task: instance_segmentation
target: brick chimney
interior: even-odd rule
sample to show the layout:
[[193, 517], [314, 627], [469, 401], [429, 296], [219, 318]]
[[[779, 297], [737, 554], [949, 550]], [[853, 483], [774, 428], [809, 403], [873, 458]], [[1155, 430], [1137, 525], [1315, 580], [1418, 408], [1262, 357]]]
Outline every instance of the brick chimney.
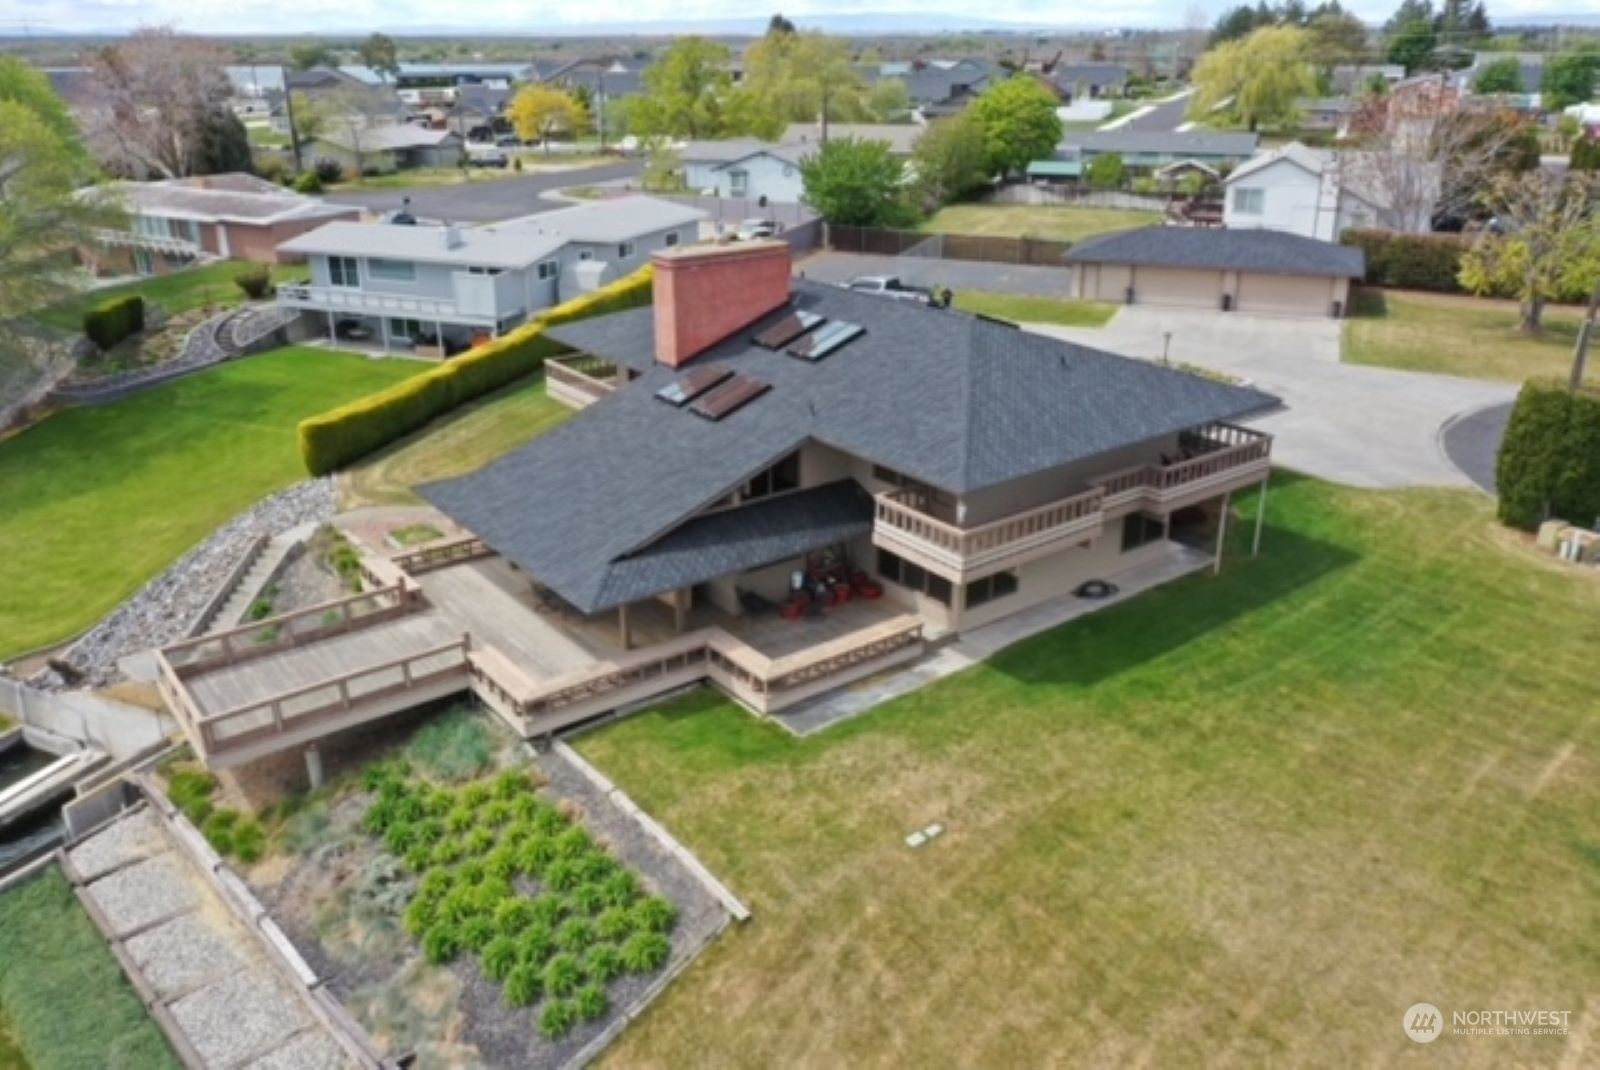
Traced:
[[720, 245], [680, 247], [655, 253], [653, 293], [656, 360], [676, 368], [725, 338], [785, 304], [790, 299], [790, 246], [784, 241], [757, 241]]

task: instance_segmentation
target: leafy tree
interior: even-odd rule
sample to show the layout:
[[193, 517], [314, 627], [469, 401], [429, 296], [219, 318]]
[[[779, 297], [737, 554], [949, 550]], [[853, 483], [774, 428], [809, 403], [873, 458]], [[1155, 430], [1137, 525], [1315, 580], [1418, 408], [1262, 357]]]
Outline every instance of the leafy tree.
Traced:
[[305, 43], [294, 45], [289, 48], [289, 63], [294, 69], [304, 71], [314, 67], [335, 65], [337, 61], [333, 51], [323, 42], [314, 40]]
[[1589, 134], [1573, 139], [1569, 160], [1569, 167], [1576, 172], [1600, 172], [1600, 139]]
[[754, 132], [773, 138], [790, 122], [815, 122], [825, 115], [831, 121], [858, 122], [877, 118], [871, 91], [855, 68], [844, 40], [816, 32], [770, 32], [745, 52], [742, 92], [749, 97]]
[[1542, 79], [1543, 106], [1549, 111], [1560, 111], [1572, 105], [1589, 101], [1595, 94], [1597, 80], [1600, 76], [1600, 51], [1579, 50], [1558, 55], [1545, 64]]
[[1056, 113], [1057, 99], [1053, 93], [1033, 77], [1023, 73], [990, 86], [969, 106], [969, 112], [982, 127], [987, 151], [987, 169], [992, 173], [1009, 174], [1023, 171], [1032, 161], [1050, 158], [1061, 138], [1062, 128]]
[[1431, 22], [1416, 19], [1403, 25], [1392, 35], [1386, 54], [1386, 59], [1389, 63], [1404, 66], [1409, 74], [1426, 67], [1439, 44]]
[[88, 158], [80, 143], [78, 127], [64, 101], [57, 95], [46, 77], [36, 69], [15, 56], [0, 56], [0, 101], [10, 101], [20, 104], [46, 125], [62, 142], [64, 147], [71, 149], [86, 163]]
[[373, 33], [359, 45], [357, 51], [363, 63], [386, 80], [394, 79], [398, 76], [400, 69], [396, 45], [393, 39], [383, 33]]
[[1492, 28], [1484, 0], [1479, 0], [1473, 6], [1467, 18], [1466, 27], [1469, 34], [1481, 39], [1488, 39], [1492, 33]]
[[1085, 175], [1091, 187], [1098, 190], [1113, 190], [1121, 187], [1126, 179], [1126, 168], [1122, 156], [1114, 152], [1094, 157], [1088, 164]]
[[1196, 88], [1190, 107], [1191, 115], [1205, 116], [1228, 100], [1237, 119], [1253, 131], [1262, 125], [1290, 126], [1297, 117], [1297, 100], [1317, 92], [1317, 76], [1308, 59], [1308, 32], [1291, 26], [1261, 28], [1242, 41], [1227, 42], [1205, 54], [1192, 75]]
[[1476, 92], [1482, 94], [1519, 93], [1523, 92], [1520, 62], [1514, 57], [1504, 57], [1489, 64], [1482, 69], [1473, 83], [1473, 87]]
[[1224, 11], [1219, 17], [1211, 33], [1210, 42], [1213, 47], [1230, 41], [1239, 40], [1249, 36], [1258, 26], [1256, 9], [1247, 4], [1242, 4]]
[[1386, 35], [1393, 35], [1404, 27], [1415, 22], [1425, 22], [1431, 27], [1436, 16], [1431, 0], [1403, 0], [1393, 16], [1384, 24], [1383, 30]]
[[1309, 39], [1307, 50], [1309, 59], [1320, 67], [1329, 68], [1338, 64], [1356, 62], [1366, 53], [1368, 32], [1366, 25], [1356, 16], [1340, 11], [1327, 11], [1313, 17], [1307, 24], [1306, 28]]
[[249, 172], [252, 168], [253, 158], [247, 132], [242, 122], [230, 111], [215, 109], [202, 115], [196, 130], [196, 143], [193, 173], [198, 175]]
[[731, 57], [727, 47], [697, 36], [679, 37], [642, 75], [642, 93], [628, 108], [629, 131], [640, 138], [719, 138], [741, 133], [729, 113], [729, 99], [733, 92], [727, 65]]
[[987, 167], [987, 148], [982, 125], [966, 111], [956, 115], [935, 120], [916, 139], [912, 152], [912, 166], [920, 199], [929, 210], [962, 197], [986, 185], [990, 177]]
[[1536, 335], [1542, 328], [1542, 312], [1549, 301], [1565, 294], [1580, 295], [1600, 284], [1600, 178], [1578, 172], [1559, 177], [1538, 170], [1497, 179], [1484, 200], [1495, 216], [1492, 226], [1462, 258], [1461, 282], [1475, 293], [1504, 293], [1515, 297], [1521, 305], [1521, 330]]
[[881, 122], [893, 122], [904, 118], [911, 110], [911, 103], [906, 83], [898, 78], [882, 79], [872, 87], [869, 93], [869, 106], [875, 118]]
[[830, 223], [852, 226], [897, 226], [906, 224], [912, 215], [904, 196], [904, 166], [891, 152], [888, 143], [847, 138], [830, 140], [822, 145], [819, 151], [804, 158], [800, 164], [805, 201]]
[[526, 86], [517, 92], [508, 109], [507, 115], [519, 138], [525, 141], [542, 140], [547, 154], [550, 149], [550, 139], [559, 132], [575, 135], [587, 127], [589, 120], [588, 114], [581, 102], [571, 94], [550, 86], [537, 84]]
[[684, 187], [683, 165], [681, 155], [666, 144], [659, 141], [653, 145], [648, 153], [641, 177], [643, 188], [655, 192], [670, 192], [680, 190]]
[[767, 31], [768, 35], [783, 33], [793, 34], [797, 32], [797, 27], [793, 22], [780, 13], [776, 13], [770, 17]]

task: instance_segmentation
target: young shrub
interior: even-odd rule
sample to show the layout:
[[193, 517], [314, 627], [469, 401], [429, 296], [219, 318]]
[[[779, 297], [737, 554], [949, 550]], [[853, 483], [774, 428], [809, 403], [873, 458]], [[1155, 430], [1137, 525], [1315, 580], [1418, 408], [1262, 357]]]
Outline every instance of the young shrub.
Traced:
[[579, 1018], [586, 1021], [592, 1021], [601, 1017], [608, 1008], [608, 1000], [604, 987], [597, 984], [589, 984], [579, 990], [573, 1001], [573, 1005]]
[[604, 940], [617, 941], [623, 939], [634, 931], [633, 922], [629, 911], [620, 907], [609, 907], [601, 912], [595, 919], [595, 930], [598, 937]]
[[293, 182], [292, 187], [296, 192], [309, 195], [321, 194], [324, 188], [323, 183], [315, 171], [306, 171], [297, 176]]
[[569, 896], [569, 902], [576, 912], [584, 914], [596, 914], [606, 905], [606, 901], [603, 886], [593, 882], [580, 885], [574, 889]]
[[511, 971], [519, 964], [519, 950], [517, 942], [511, 936], [501, 935], [493, 938], [484, 948], [481, 955], [481, 967], [486, 977], [495, 982], [505, 982]]
[[538, 835], [530, 825], [525, 823], [513, 823], [500, 834], [499, 843], [500, 847], [515, 851]]
[[520, 871], [532, 877], [540, 877], [555, 858], [555, 849], [553, 841], [536, 833], [530, 833], [531, 837], [517, 849], [517, 860]]
[[462, 844], [460, 840], [455, 838], [444, 838], [434, 845], [431, 858], [434, 866], [451, 866], [460, 860], [462, 856]]
[[603, 850], [596, 847], [576, 859], [581, 881], [603, 885], [622, 869], [617, 862]]
[[259, 822], [253, 819], [246, 818], [239, 821], [233, 833], [233, 856], [240, 862], [246, 865], [251, 865], [260, 860], [265, 851], [266, 836], [264, 830]]
[[319, 157], [313, 162], [314, 173], [322, 184], [331, 184], [339, 182], [344, 176], [344, 166], [338, 160], [326, 157]]
[[517, 851], [509, 846], [503, 845], [493, 849], [485, 856], [484, 860], [489, 873], [493, 876], [508, 880], [516, 876], [520, 871]]
[[545, 884], [554, 891], [563, 892], [570, 891], [582, 881], [582, 872], [577, 862], [569, 858], [559, 858], [548, 866], [544, 875]]
[[637, 902], [630, 909], [634, 926], [641, 931], [661, 933], [669, 931], [674, 925], [677, 915], [677, 909], [673, 903], [661, 897], [648, 897]]
[[458, 924], [477, 913], [477, 901], [472, 886], [458, 885], [441, 899], [436, 910], [436, 914], [439, 920]]
[[243, 270], [234, 277], [234, 282], [245, 296], [251, 300], [261, 300], [270, 295], [272, 288], [270, 273], [266, 265], [257, 265]]
[[201, 829], [206, 839], [219, 855], [226, 856], [232, 854], [235, 844], [234, 833], [239, 814], [235, 811], [223, 809], [212, 812], [206, 819]]
[[463, 947], [474, 952], [482, 951], [496, 935], [496, 929], [490, 916], [478, 913], [462, 922], [459, 931], [459, 938]]
[[181, 769], [173, 772], [169, 779], [168, 794], [171, 802], [198, 824], [203, 822], [204, 818], [196, 819], [191, 812], [202, 807], [208, 816], [210, 809], [210, 798], [218, 786], [217, 778], [207, 771], [194, 769]]
[[539, 831], [533, 820], [542, 812], [548, 808], [546, 804], [535, 795], [530, 793], [521, 795], [511, 800], [515, 819], [519, 822], [526, 822], [537, 831]]
[[391, 855], [399, 857], [405, 855], [416, 843], [415, 824], [401, 820], [397, 820], [390, 824], [383, 835], [384, 849]]
[[667, 960], [670, 955], [670, 943], [666, 937], [656, 932], [640, 932], [629, 938], [622, 946], [620, 954], [624, 968], [633, 973], [648, 973], [660, 968]]
[[556, 837], [555, 844], [558, 857], [569, 859], [577, 859], [589, 852], [593, 846], [592, 840], [587, 831], [581, 827], [573, 826]]
[[566, 904], [562, 897], [548, 893], [536, 897], [530, 901], [531, 912], [536, 921], [549, 927], [554, 928], [566, 914]]
[[443, 965], [453, 960], [461, 951], [461, 940], [456, 927], [447, 922], [440, 921], [426, 931], [422, 941], [424, 956], [429, 963], [436, 965]]
[[438, 902], [455, 886], [455, 879], [452, 873], [447, 870], [440, 869], [430, 871], [423, 875], [419, 881], [416, 894], [420, 898], [427, 898], [431, 901]]
[[492, 784], [492, 792], [497, 799], [510, 801], [530, 791], [532, 786], [525, 772], [514, 769], [509, 769], [502, 772], [495, 777]]
[[107, 300], [91, 308], [84, 314], [82, 324], [84, 332], [101, 350], [108, 350], [121, 341], [142, 330], [145, 322], [144, 298], [135, 294]]
[[541, 1035], [550, 1040], [558, 1040], [566, 1035], [576, 1023], [577, 1017], [575, 1009], [570, 1002], [563, 1000], [554, 1000], [545, 1006], [540, 1016], [539, 1031]]
[[[405, 753], [411, 761], [436, 780], [453, 783], [471, 780], [487, 770], [493, 754], [494, 740], [483, 718], [463, 705], [447, 711], [418, 730], [406, 746]], [[442, 365], [432, 371], [421, 373], [368, 400], [380, 397], [398, 390], [410, 390], [405, 404], [434, 404], [441, 399], [432, 397], [448, 385], [434, 378]], [[470, 806], [477, 806], [483, 798], [462, 791], [458, 798]]]
[[576, 991], [583, 981], [583, 971], [579, 960], [574, 955], [564, 953], [555, 955], [546, 963], [543, 974], [545, 991], [554, 997], [567, 997]]
[[519, 960], [540, 969], [556, 950], [553, 935], [549, 927], [537, 922], [524, 929], [517, 939]]
[[630, 871], [619, 868], [604, 880], [600, 890], [605, 904], [615, 907], [625, 907], [631, 904], [639, 895], [638, 879]]
[[506, 975], [504, 987], [504, 997], [508, 1005], [515, 1007], [524, 1007], [530, 1005], [539, 999], [543, 989], [542, 975], [538, 967], [524, 962], [512, 967]]
[[594, 928], [590, 922], [581, 918], [571, 918], [561, 924], [555, 935], [557, 945], [566, 952], [580, 952], [590, 946], [594, 941]]
[[502, 903], [515, 897], [515, 892], [508, 881], [494, 877], [487, 877], [471, 890], [474, 911], [487, 919], [492, 919]]
[[463, 801], [456, 804], [447, 812], [444, 818], [444, 824], [447, 831], [455, 833], [464, 833], [473, 828], [476, 820], [476, 815], [474, 809]]
[[490, 786], [482, 783], [472, 783], [465, 786], [461, 791], [461, 801], [476, 810], [491, 800], [492, 794]]
[[467, 886], [475, 886], [480, 884], [489, 876], [487, 866], [483, 860], [475, 858], [469, 858], [457, 868], [457, 878], [460, 883]]
[[494, 833], [488, 829], [480, 826], [470, 829], [465, 836], [464, 845], [466, 852], [472, 856], [480, 856], [485, 854], [494, 846]]
[[537, 922], [531, 900], [519, 897], [514, 897], [502, 901], [497, 907], [494, 914], [494, 925], [500, 933], [513, 937]]
[[621, 955], [617, 947], [610, 944], [597, 944], [589, 949], [582, 959], [586, 975], [595, 981], [603, 984], [620, 975], [623, 971]]
[[513, 814], [509, 803], [503, 800], [495, 799], [484, 805], [479, 810], [479, 818], [483, 826], [489, 829], [497, 829], [507, 824], [512, 818]]
[[436, 901], [417, 895], [407, 907], [402, 918], [402, 924], [406, 932], [414, 938], [420, 938], [439, 920], [438, 905]]
[[533, 818], [534, 825], [540, 833], [553, 837], [557, 837], [568, 828], [570, 823], [567, 818], [554, 808], [542, 803]]

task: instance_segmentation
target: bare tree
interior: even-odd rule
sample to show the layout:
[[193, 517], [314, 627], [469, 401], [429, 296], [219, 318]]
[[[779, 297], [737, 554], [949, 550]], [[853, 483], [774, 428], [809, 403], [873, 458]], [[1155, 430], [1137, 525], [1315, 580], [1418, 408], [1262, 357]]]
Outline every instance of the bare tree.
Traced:
[[342, 86], [310, 97], [305, 112], [318, 137], [346, 150], [352, 157], [357, 178], [365, 172], [367, 157], [376, 150], [379, 139], [378, 131], [396, 125], [396, 114], [391, 97], [363, 86]]
[[232, 90], [225, 71], [230, 53], [212, 42], [181, 34], [169, 27], [142, 27], [124, 42], [97, 50], [89, 60], [95, 83], [83, 119], [88, 143], [109, 170], [131, 177], [181, 177], [194, 173], [201, 156], [208, 120], [224, 105]]

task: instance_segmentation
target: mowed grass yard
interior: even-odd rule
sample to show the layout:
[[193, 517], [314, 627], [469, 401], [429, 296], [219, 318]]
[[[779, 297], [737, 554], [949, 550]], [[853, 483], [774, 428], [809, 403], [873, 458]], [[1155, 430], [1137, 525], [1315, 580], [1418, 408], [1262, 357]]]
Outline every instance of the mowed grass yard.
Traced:
[[288, 348], [219, 367], [107, 406], [66, 410], [0, 443], [0, 618], [0, 657], [67, 638], [88, 626], [227, 519], [265, 495], [305, 477], [294, 435], [299, 420], [415, 375], [423, 366], [411, 361], [377, 361], [310, 348]]
[[921, 229], [932, 232], [1001, 237], [1028, 237], [1074, 242], [1099, 234], [1149, 225], [1159, 222], [1161, 216], [1155, 212], [1064, 206], [960, 204], [943, 208], [922, 224]]
[[1525, 335], [1518, 329], [1519, 313], [1516, 302], [1467, 296], [1405, 291], [1385, 291], [1380, 295], [1360, 293], [1346, 327], [1343, 358], [1350, 363], [1377, 365], [1431, 373], [1520, 382], [1542, 376], [1567, 377], [1582, 310], [1565, 307], [1549, 307], [1544, 314], [1545, 330], [1538, 336]]
[[[194, 267], [164, 275], [153, 276], [85, 292], [42, 311], [35, 318], [61, 330], [80, 331], [84, 312], [100, 303], [131, 294], [141, 294], [147, 303], [160, 305], [169, 315], [205, 307], [226, 308], [240, 304], [245, 297], [234, 280], [243, 272], [256, 266], [243, 261], [229, 260]], [[304, 264], [271, 266], [270, 271], [274, 283], [306, 280], [310, 270]]]
[[955, 294], [953, 304], [957, 309], [999, 318], [1018, 323], [1042, 323], [1079, 327], [1101, 327], [1115, 315], [1119, 307], [1113, 303], [978, 291], [962, 291]]
[[[1420, 1058], [1456, 1065], [1579, 1065], [1594, 1060], [1600, 969], [1600, 694], [1590, 635], [1600, 599], [1595, 576], [1549, 562], [1495, 526], [1487, 500], [1458, 491], [1362, 492], [1279, 475], [1272, 491], [1263, 556], [1243, 557], [1244, 524], [1221, 578], [1195, 577], [1022, 644], [982, 665], [804, 741], [701, 692], [578, 739], [579, 749], [686, 843], [753, 908], [754, 920], [725, 934], [606, 1055], [609, 1066], [1387, 1065]], [[1444, 1037], [1422, 1050], [1401, 1033], [1403, 1010], [1421, 1000], [1444, 1010], [1538, 1008], [1572, 1010], [1572, 1037]], [[934, 821], [949, 831], [919, 851], [902, 837]]]
[[527, 442], [569, 418], [574, 411], [548, 396], [543, 375], [534, 375], [460, 409], [350, 468], [340, 476], [341, 501], [345, 509], [371, 505], [420, 504], [422, 499], [411, 489], [420, 484], [467, 474]]

